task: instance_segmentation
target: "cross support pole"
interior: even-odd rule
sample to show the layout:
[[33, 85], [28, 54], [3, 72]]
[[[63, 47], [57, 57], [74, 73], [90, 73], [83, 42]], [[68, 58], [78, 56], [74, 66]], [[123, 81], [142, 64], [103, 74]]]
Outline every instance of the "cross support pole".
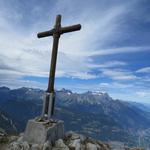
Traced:
[[56, 64], [57, 60], [57, 56], [59, 40], [61, 34], [70, 32], [77, 31], [81, 29], [81, 25], [79, 24], [65, 27], [61, 27], [61, 15], [57, 15], [55, 23], [54, 28], [48, 31], [38, 33], [37, 36], [39, 38], [47, 37], [49, 36], [53, 36], [53, 42], [52, 51], [51, 60], [50, 71], [49, 76], [48, 87], [45, 94], [43, 106], [42, 117], [47, 116], [47, 119], [50, 119], [52, 116], [54, 112], [55, 96], [54, 88], [55, 76]]

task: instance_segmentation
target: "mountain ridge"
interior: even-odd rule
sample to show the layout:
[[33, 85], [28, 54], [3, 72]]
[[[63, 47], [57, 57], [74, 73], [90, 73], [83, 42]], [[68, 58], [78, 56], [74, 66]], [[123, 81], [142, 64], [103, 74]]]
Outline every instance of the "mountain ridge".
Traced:
[[[90, 91], [82, 93], [74, 93], [69, 90], [64, 89], [56, 91], [56, 97], [55, 118], [62, 119], [65, 123], [66, 131], [73, 130], [82, 134], [86, 134], [88, 136], [106, 141], [109, 140], [114, 141], [114, 140], [123, 142], [127, 143], [131, 145], [138, 145], [138, 139], [139, 133], [143, 132], [143, 130], [148, 130], [150, 127], [150, 113], [144, 111], [136, 106], [132, 105], [128, 102], [117, 100], [115, 100], [106, 93], [98, 92], [92, 92]], [[28, 119], [33, 118], [40, 115], [42, 107], [42, 100], [44, 92], [43, 90], [30, 88], [21, 88], [13, 90], [5, 88], [0, 88], [0, 109], [1, 109], [9, 114], [11, 118], [16, 121], [16, 125], [20, 132], [24, 130], [26, 123]]]

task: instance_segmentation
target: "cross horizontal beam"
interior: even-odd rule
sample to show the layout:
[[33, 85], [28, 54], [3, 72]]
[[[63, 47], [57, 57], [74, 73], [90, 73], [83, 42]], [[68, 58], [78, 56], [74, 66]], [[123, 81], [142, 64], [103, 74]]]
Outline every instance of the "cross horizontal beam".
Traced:
[[38, 38], [41, 38], [49, 36], [53, 36], [53, 34], [59, 34], [60, 35], [64, 33], [76, 31], [81, 29], [81, 25], [79, 24], [74, 25], [65, 27], [61, 27], [58, 29], [52, 28], [54, 29], [48, 30], [50, 31], [41, 32], [37, 34]]

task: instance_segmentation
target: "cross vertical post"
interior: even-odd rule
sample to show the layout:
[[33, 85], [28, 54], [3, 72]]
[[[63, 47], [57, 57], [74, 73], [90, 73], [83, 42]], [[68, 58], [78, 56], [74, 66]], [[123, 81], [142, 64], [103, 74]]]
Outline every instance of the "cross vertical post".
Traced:
[[52, 50], [51, 61], [49, 77], [48, 86], [47, 91], [46, 89], [44, 100], [42, 114], [42, 118], [50, 119], [54, 113], [55, 97], [54, 85], [55, 79], [56, 64], [57, 60], [58, 47], [60, 35], [64, 33], [76, 31], [81, 29], [81, 25], [79, 24], [65, 27], [61, 27], [61, 15], [57, 15], [54, 28], [48, 31], [42, 32], [37, 34], [38, 38], [41, 38], [49, 36], [53, 36], [53, 43]]

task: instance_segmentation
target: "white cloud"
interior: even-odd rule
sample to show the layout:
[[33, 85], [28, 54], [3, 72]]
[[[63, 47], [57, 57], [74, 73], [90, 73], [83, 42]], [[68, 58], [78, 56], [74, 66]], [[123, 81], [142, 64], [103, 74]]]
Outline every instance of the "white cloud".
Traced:
[[101, 64], [96, 64], [92, 63], [94, 64], [89, 64], [89, 67], [94, 68], [105, 68], [118, 67], [125, 66], [128, 64], [126, 62], [114, 60], [113, 61], [109, 61]]
[[[91, 8], [95, 14], [91, 19], [87, 18], [86, 14], [81, 8], [81, 15], [77, 18], [73, 18], [69, 16], [62, 18], [63, 24], [68, 25], [72, 23], [80, 23], [83, 25], [81, 31], [73, 33], [63, 35], [60, 39], [59, 50], [58, 67], [57, 76], [61, 76], [67, 75], [71, 77], [75, 77], [83, 79], [95, 78], [96, 76], [89, 73], [93, 67], [108, 67], [120, 65], [126, 65], [122, 62], [109, 62], [101, 65], [97, 65], [88, 61], [91, 56], [96, 53], [91, 50], [97, 48], [97, 41], [100, 47], [106, 44], [112, 39], [114, 38], [114, 33], [119, 31], [120, 22], [118, 22], [119, 17], [123, 16], [126, 11], [126, 8], [130, 6], [126, 4], [122, 5], [120, 4], [118, 5], [114, 5], [105, 11], [101, 11], [95, 12], [94, 8]], [[1, 29], [0, 40], [0, 52], [1, 58], [5, 64], [17, 71], [22, 75], [47, 76], [49, 71], [50, 55], [50, 51], [52, 43], [52, 39], [47, 38], [41, 39], [36, 39], [36, 33], [41, 30], [46, 29], [49, 21], [45, 24], [46, 21], [36, 20], [30, 27], [22, 29], [19, 25], [21, 25], [22, 15], [21, 12], [19, 14], [14, 8], [13, 12], [17, 15], [10, 14], [11, 8], [7, 8], [3, 7], [2, 11], [0, 12], [1, 20]], [[60, 8], [58, 11], [64, 11], [64, 6], [66, 9], [66, 1], [62, 1], [62, 7], [59, 2], [53, 7], [53, 11], [52, 16], [54, 13], [55, 8], [58, 4]], [[34, 11], [43, 11], [35, 5]], [[14, 23], [17, 19], [18, 25], [17, 29]], [[54, 22], [54, 20], [50, 20], [50, 22]], [[71, 9], [67, 10], [72, 12]]]
[[143, 98], [144, 97], [150, 97], [150, 91], [146, 90], [148, 91], [142, 90], [144, 91], [138, 91], [137, 90], [136, 95]]
[[146, 67], [142, 68], [136, 71], [138, 73], [150, 73], [150, 67]]
[[92, 56], [99, 55], [110, 55], [119, 54], [128, 53], [132, 53], [144, 51], [150, 51], [150, 46], [144, 46], [140, 47], [121, 47], [109, 49], [103, 49], [92, 51], [90, 51], [92, 52], [86, 55], [91, 56], [94, 55]]
[[120, 80], [124, 81], [129, 80], [134, 80], [138, 78], [133, 74], [130, 72], [126, 70], [122, 70], [110, 69], [104, 69], [102, 72], [102, 73], [104, 76], [108, 76], [110, 78], [114, 80]]
[[135, 86], [133, 84], [125, 83], [115, 82], [107, 83], [103, 82], [99, 84], [100, 88], [104, 88], [109, 89], [107, 88], [112, 89], [114, 89], [115, 86], [115, 89], [123, 89], [128, 88], [132, 88]]
[[14, 89], [14, 88], [27, 87], [33, 88], [46, 89], [47, 85], [45, 84], [34, 81], [27, 80], [15, 79], [17, 78], [13, 79], [8, 79], [4, 78], [6, 79], [0, 79], [0, 86], [6, 86], [11, 88]]

